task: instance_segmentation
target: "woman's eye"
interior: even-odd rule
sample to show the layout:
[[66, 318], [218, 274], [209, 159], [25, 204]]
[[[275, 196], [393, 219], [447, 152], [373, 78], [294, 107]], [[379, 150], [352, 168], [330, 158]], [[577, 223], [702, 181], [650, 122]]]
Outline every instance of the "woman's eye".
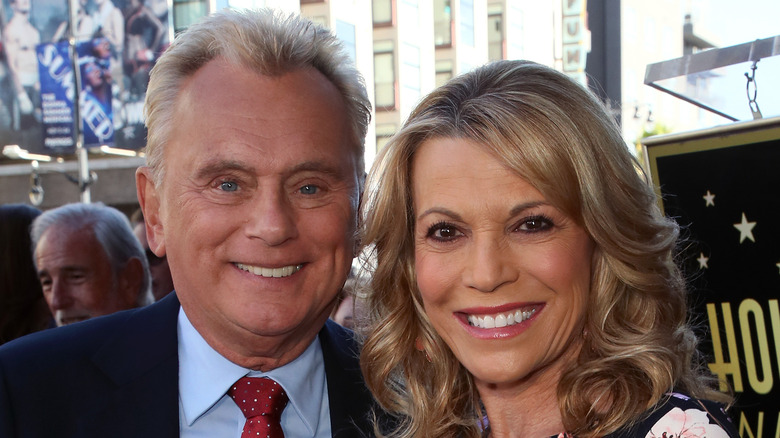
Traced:
[[521, 231], [532, 232], [537, 232], [546, 230], [552, 228], [553, 224], [551, 220], [544, 216], [533, 216], [523, 219], [517, 228], [517, 229]]
[[449, 224], [445, 223], [438, 223], [429, 228], [427, 236], [432, 238], [436, 240], [445, 241], [453, 240], [459, 236], [460, 232], [453, 226]]
[[237, 190], [238, 186], [236, 182], [232, 181], [222, 181], [219, 186], [221, 190], [228, 192], [233, 192]]
[[319, 192], [319, 187], [314, 185], [308, 184], [309, 185], [305, 185], [300, 188], [300, 193], [306, 195], [311, 195], [315, 194]]

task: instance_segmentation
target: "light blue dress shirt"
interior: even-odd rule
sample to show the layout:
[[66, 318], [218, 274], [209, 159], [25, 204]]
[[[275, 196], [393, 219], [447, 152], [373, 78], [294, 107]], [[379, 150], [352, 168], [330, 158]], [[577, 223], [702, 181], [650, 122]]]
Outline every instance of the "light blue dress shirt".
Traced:
[[233, 383], [243, 376], [272, 378], [280, 384], [288, 394], [290, 400], [282, 414], [281, 423], [286, 437], [331, 438], [331, 429], [327, 385], [321, 347], [318, 336], [298, 358], [288, 364], [265, 373], [244, 368], [233, 363], [221, 355], [208, 344], [191, 324], [184, 311], [180, 309], [178, 317], [179, 397], [179, 410], [180, 438], [240, 437], [245, 421], [244, 415], [226, 392]]

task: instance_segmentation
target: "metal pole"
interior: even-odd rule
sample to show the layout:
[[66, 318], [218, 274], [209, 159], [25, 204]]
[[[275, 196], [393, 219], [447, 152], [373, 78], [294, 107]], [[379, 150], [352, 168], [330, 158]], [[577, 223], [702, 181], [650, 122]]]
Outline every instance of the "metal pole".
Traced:
[[84, 203], [91, 203], [90, 187], [91, 181], [88, 163], [88, 158], [87, 151], [83, 144], [84, 140], [82, 128], [80, 95], [82, 84], [78, 59], [78, 53], [76, 49], [76, 30], [78, 26], [77, 13], [78, 15], [78, 6], [73, 4], [79, 0], [67, 0], [69, 16], [69, 30], [68, 35], [69, 51], [74, 80], [73, 111], [74, 111], [74, 135], [76, 155], [79, 163], [79, 173], [78, 178], [80, 194], [80, 201]]

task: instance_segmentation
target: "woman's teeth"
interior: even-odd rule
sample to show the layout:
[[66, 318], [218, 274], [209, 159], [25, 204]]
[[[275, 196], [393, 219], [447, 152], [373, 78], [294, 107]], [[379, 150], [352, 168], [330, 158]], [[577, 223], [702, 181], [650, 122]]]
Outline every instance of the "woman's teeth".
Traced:
[[468, 316], [468, 321], [470, 325], [483, 329], [498, 328], [514, 325], [524, 321], [528, 319], [535, 314], [536, 309], [526, 310], [527, 311], [518, 310], [514, 312], [504, 313], [493, 315], [478, 316], [474, 315]]

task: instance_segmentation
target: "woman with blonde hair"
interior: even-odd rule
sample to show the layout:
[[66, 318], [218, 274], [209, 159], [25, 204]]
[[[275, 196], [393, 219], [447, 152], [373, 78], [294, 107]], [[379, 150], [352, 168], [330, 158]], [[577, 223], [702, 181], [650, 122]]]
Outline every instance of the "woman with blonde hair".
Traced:
[[685, 282], [674, 260], [679, 227], [660, 212], [654, 192], [622, 140], [619, 130], [600, 102], [575, 81], [552, 69], [527, 61], [500, 61], [455, 78], [424, 99], [378, 157], [369, 177], [363, 209], [363, 235], [374, 270], [366, 307], [370, 319], [361, 358], [364, 376], [381, 407], [398, 418], [392, 437], [533, 437], [737, 437], [723, 408], [731, 398], [713, 388], [714, 381], [699, 365], [694, 332], [688, 323]]

